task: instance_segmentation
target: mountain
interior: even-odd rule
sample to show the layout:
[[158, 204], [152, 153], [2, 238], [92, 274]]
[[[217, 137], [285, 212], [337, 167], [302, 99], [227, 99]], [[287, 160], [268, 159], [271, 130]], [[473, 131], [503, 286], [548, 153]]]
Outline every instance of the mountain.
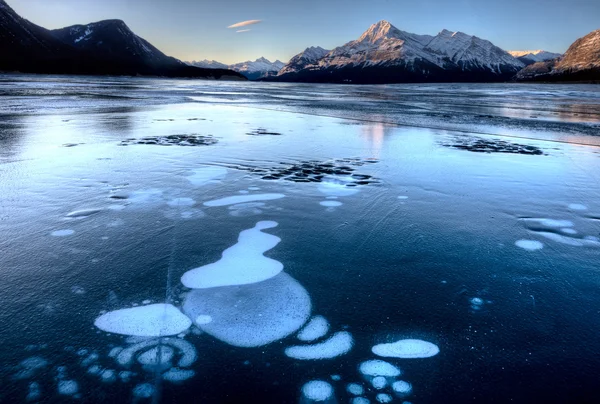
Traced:
[[199, 61], [195, 61], [187, 62], [189, 65], [202, 68], [208, 68], [212, 69], [219, 68], [227, 69], [228, 65], [212, 60], [209, 60], [211, 61], [204, 59], [206, 60]]
[[516, 79], [522, 81], [600, 81], [600, 30], [596, 30], [585, 36], [575, 41], [569, 48], [562, 58], [559, 58], [548, 61], [535, 63], [527, 67], [518, 73]]
[[554, 53], [542, 50], [535, 50], [533, 51], [508, 51], [509, 54], [518, 59], [526, 65], [530, 65], [539, 62], [543, 62], [561, 57], [564, 55], [558, 53]]
[[0, 57], [0, 70], [34, 73], [119, 75], [149, 75], [175, 77], [228, 78], [245, 79], [240, 74], [227, 70], [211, 70], [192, 67], [174, 58], [167, 56], [143, 39], [134, 34], [122, 20], [107, 20], [85, 25], [79, 25], [51, 31], [36, 25], [20, 17], [4, 0], [0, 0], [0, 53], [4, 56]]
[[[435, 36], [414, 34], [399, 30], [387, 21], [380, 21], [372, 26], [357, 39], [334, 49], [315, 61], [299, 69], [288, 63], [276, 78], [283, 81], [328, 82], [378, 83], [421, 82], [476, 81], [504, 81], [509, 79], [526, 65], [490, 42], [461, 32], [452, 32], [444, 30]], [[301, 59], [301, 54], [291, 59], [296, 60]]]
[[295, 56], [283, 67], [282, 67], [278, 73], [278, 75], [282, 75], [291, 73], [295, 73], [316, 62], [320, 59], [327, 55], [330, 51], [317, 46], [318, 47], [311, 47], [307, 48], [301, 53]]
[[274, 75], [282, 68], [283, 68], [285, 64], [278, 60], [271, 62], [267, 59], [262, 57], [253, 61], [248, 61], [227, 66], [228, 68], [240, 73], [250, 80], [254, 80]]

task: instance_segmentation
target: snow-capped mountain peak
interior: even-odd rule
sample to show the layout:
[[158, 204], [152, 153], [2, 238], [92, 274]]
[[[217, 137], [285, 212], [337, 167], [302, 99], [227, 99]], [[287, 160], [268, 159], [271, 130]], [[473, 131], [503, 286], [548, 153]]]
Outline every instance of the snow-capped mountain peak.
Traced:
[[508, 51], [509, 54], [527, 64], [529, 64], [546, 61], [558, 58], [562, 56], [562, 54], [549, 52], [542, 50], [527, 50], [525, 51]]

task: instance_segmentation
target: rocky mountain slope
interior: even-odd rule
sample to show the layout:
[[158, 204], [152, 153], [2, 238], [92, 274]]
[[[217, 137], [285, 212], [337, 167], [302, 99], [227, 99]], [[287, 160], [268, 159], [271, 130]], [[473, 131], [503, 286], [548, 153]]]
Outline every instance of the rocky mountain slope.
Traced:
[[[357, 39], [334, 49], [311, 63], [297, 66], [288, 63], [276, 78], [283, 81], [376, 83], [415, 82], [478, 81], [503, 81], [509, 79], [526, 65], [490, 42], [464, 33], [444, 30], [435, 36], [413, 34], [399, 30], [387, 21], [380, 21], [372, 26]], [[302, 53], [291, 59], [300, 60]]]

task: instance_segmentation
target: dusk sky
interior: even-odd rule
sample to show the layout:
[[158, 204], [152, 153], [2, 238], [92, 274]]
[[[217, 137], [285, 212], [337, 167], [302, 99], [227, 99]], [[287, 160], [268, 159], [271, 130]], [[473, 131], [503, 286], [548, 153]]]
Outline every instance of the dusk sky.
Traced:
[[[371, 0], [365, 1], [321, 0], [211, 0], [6, 0], [19, 14], [37, 24], [50, 29], [108, 19], [123, 19], [133, 31], [169, 55], [185, 60], [213, 59], [225, 63], [234, 63], [263, 56], [271, 60], [279, 59], [285, 62], [291, 57], [309, 46], [319, 46], [329, 49], [355, 39], [373, 23], [385, 19], [398, 28], [413, 33], [434, 35], [445, 28], [454, 31], [461, 31], [487, 39], [506, 50], [542, 49], [563, 53], [574, 40], [600, 27], [600, 0], [511, 0], [499, 1], [477, 0]], [[227, 28], [236, 22], [261, 19], [261, 23], [235, 28]]]

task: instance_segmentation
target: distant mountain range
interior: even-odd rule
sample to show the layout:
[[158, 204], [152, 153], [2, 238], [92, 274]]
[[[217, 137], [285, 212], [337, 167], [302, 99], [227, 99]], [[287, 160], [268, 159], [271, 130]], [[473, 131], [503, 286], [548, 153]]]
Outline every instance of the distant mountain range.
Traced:
[[433, 82], [572, 81], [600, 81], [600, 30], [591, 33], [573, 43], [564, 55], [543, 51], [505, 51], [487, 40], [463, 33], [443, 30], [436, 35], [419, 35], [401, 31], [385, 20], [374, 24], [357, 39], [330, 50], [311, 46], [295, 56], [286, 64], [279, 61], [272, 62], [265, 58], [229, 65], [207, 60], [186, 63], [166, 55], [130, 30], [124, 22], [119, 20], [108, 20], [54, 30], [48, 30], [23, 19], [10, 8], [4, 0], [0, 1], [0, 71], [15, 71], [33, 73], [122, 75], [150, 75], [154, 76], [244, 79], [274, 81], [372, 84], [383, 83]]
[[36, 25], [20, 17], [4, 0], [0, 1], [0, 71], [16, 71], [30, 73], [79, 74], [112, 75], [145, 75], [175, 77], [220, 78], [245, 79], [239, 73], [223, 69], [202, 69], [190, 66], [174, 58], [167, 56], [149, 43], [133, 33], [122, 20], [108, 20], [86, 25], [79, 25], [51, 31]]
[[204, 68], [217, 68], [230, 69], [243, 75], [250, 80], [254, 80], [276, 75], [285, 65], [284, 63], [278, 60], [272, 62], [265, 58], [262, 57], [253, 61], [248, 61], [230, 65], [228, 65], [212, 60], [208, 60], [187, 62], [189, 65]]

